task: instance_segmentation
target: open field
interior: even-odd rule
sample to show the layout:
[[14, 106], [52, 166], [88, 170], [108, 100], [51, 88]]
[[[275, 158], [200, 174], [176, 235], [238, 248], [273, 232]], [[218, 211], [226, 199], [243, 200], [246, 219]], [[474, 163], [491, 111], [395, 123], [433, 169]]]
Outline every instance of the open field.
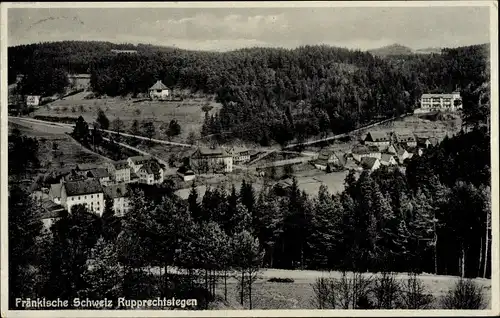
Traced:
[[[256, 281], [253, 287], [252, 303], [254, 309], [318, 309], [313, 304], [314, 294], [312, 285], [318, 275], [312, 275], [308, 277], [292, 277], [297, 275], [286, 275], [272, 276], [275, 277], [284, 278], [289, 276], [294, 279], [294, 283], [284, 283], [268, 282], [269, 273], [264, 278]], [[428, 292], [434, 296], [435, 300], [431, 306], [436, 309], [440, 309], [439, 299], [445, 295], [449, 288], [452, 288], [455, 282], [459, 278], [455, 277], [423, 275], [420, 278], [423, 282]], [[228, 302], [233, 303], [239, 303], [239, 294], [238, 285], [235, 280], [231, 280], [228, 284]], [[476, 279], [476, 283], [483, 287], [483, 291], [489, 308], [491, 305], [491, 281], [484, 279]], [[223, 284], [219, 284], [217, 293], [223, 296], [224, 292], [223, 288]], [[334, 273], [333, 277], [340, 277], [340, 273]], [[329, 277], [329, 274], [325, 272], [322, 276]], [[277, 272], [282, 270], [268, 270]], [[405, 279], [402, 274], [400, 279]], [[249, 302], [245, 301], [245, 307]]]
[[[9, 122], [9, 130], [16, 126], [25, 135], [29, 137], [36, 137], [39, 142], [39, 154], [38, 156], [42, 169], [58, 168], [67, 164], [92, 163], [100, 164], [108, 160], [108, 159], [85, 148], [79, 144], [70, 137], [64, 134], [64, 132], [57, 128], [51, 129], [50, 127], [34, 124], [19, 121], [19, 123], [13, 123]], [[55, 142], [57, 145], [57, 150], [52, 149]]]
[[163, 123], [169, 123], [172, 119], [176, 119], [181, 126], [182, 131], [180, 136], [175, 137], [174, 140], [185, 140], [191, 130], [198, 135], [204, 119], [205, 114], [201, 108], [207, 103], [213, 107], [209, 114], [219, 111], [221, 105], [206, 98], [189, 99], [189, 100], [171, 102], [145, 101], [135, 102], [131, 99], [121, 98], [91, 99], [82, 99], [85, 94], [81, 93], [66, 98], [62, 100], [58, 100], [41, 107], [33, 113], [34, 116], [74, 117], [76, 118], [81, 115], [89, 124], [96, 120], [98, 110], [102, 109], [110, 121], [119, 118], [125, 123], [123, 129], [128, 130], [134, 120], [152, 120], [155, 124], [157, 138], [161, 138], [165, 136], [160, 132], [160, 128]]

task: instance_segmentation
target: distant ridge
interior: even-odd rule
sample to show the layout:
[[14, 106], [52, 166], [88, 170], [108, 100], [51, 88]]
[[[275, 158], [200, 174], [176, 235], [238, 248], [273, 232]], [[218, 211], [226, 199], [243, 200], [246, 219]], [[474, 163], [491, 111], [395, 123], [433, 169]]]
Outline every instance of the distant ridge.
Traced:
[[410, 48], [399, 44], [393, 44], [391, 45], [385, 46], [380, 48], [369, 50], [368, 52], [376, 56], [382, 56], [380, 57], [395, 55], [408, 55], [416, 53]]

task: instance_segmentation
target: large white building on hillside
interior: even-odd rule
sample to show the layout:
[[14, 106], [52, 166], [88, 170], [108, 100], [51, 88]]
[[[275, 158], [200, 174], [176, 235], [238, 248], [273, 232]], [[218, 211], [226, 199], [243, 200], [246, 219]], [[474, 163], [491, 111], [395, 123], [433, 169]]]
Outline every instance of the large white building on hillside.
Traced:
[[99, 215], [102, 215], [104, 208], [104, 194], [102, 186], [97, 179], [90, 179], [82, 181], [77, 181], [63, 182], [61, 188], [60, 201], [62, 206], [64, 206], [70, 213], [72, 207], [78, 204], [82, 204], [92, 211]]
[[420, 101], [420, 109], [415, 112], [423, 112], [421, 113], [436, 111], [454, 111], [462, 109], [462, 101], [461, 96], [459, 92], [454, 92], [450, 94], [422, 94]]

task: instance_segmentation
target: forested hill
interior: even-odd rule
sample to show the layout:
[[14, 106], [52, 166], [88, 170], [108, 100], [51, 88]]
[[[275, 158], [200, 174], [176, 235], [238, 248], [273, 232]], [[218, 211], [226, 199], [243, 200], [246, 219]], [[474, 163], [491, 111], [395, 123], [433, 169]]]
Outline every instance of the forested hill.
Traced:
[[[167, 86], [190, 89], [216, 95], [223, 107], [216, 117], [206, 119], [203, 134], [216, 134], [220, 132], [232, 132], [232, 136], [265, 144], [273, 140], [283, 144], [293, 139], [332, 132], [341, 133], [379, 118], [389, 117], [410, 111], [415, 107], [418, 97], [425, 91], [438, 91], [447, 92], [460, 88], [476, 104], [478, 99], [477, 88], [489, 81], [487, 62], [488, 53], [486, 45], [443, 50], [443, 54], [391, 56], [386, 58], [378, 58], [370, 53], [326, 46], [306, 46], [293, 49], [267, 48], [252, 48], [226, 52], [205, 52], [147, 46], [119, 45], [103, 42], [59, 42], [9, 48], [9, 79], [16, 73], [25, 73], [27, 83], [35, 83], [43, 68], [59, 68], [72, 73], [91, 72], [91, 85], [95, 93], [111, 96], [134, 94], [145, 91], [158, 79], [162, 80]], [[137, 55], [112, 54], [111, 49], [137, 49]], [[40, 93], [50, 93], [51, 87]]]

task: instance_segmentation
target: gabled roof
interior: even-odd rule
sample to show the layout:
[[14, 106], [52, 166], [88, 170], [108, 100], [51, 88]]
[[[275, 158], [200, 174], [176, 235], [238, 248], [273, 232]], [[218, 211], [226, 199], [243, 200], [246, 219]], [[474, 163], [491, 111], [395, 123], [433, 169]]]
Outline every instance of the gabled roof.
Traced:
[[230, 157], [231, 155], [224, 149], [219, 147], [215, 148], [206, 148], [200, 147], [202, 148], [198, 148], [198, 150], [193, 153], [192, 157], [196, 158], [207, 157]]
[[129, 169], [128, 161], [126, 160], [122, 160], [118, 161], [115, 161], [111, 163], [117, 171], [118, 170]]
[[372, 169], [375, 164], [378, 160], [377, 158], [371, 157], [362, 157], [360, 163], [361, 161], [361, 165], [365, 168]]
[[92, 179], [81, 181], [71, 181], [64, 184], [66, 191], [67, 196], [84, 195], [88, 194], [101, 193], [104, 191], [101, 185], [98, 180]]
[[77, 165], [78, 170], [82, 171], [86, 171], [98, 168], [99, 167], [95, 164], [91, 163], [81, 163]]
[[161, 80], [158, 80], [153, 86], [148, 89], [153, 90], [165, 90], [169, 88], [167, 87], [163, 84]]
[[159, 174], [160, 169], [161, 171], [161, 166], [155, 161], [148, 161], [139, 169], [142, 171], [144, 171], [149, 174]]
[[405, 141], [415, 141], [416, 139], [415, 135], [411, 132], [396, 132], [395, 134], [396, 138], [400, 141], [404, 140]]
[[43, 210], [41, 218], [44, 219], [52, 218], [56, 218], [61, 216], [61, 212], [65, 211], [64, 207], [49, 200], [44, 200], [41, 202], [41, 206]]
[[61, 194], [62, 184], [58, 183], [56, 184], [51, 184], [49, 192], [49, 195], [55, 198], [60, 198], [61, 196]]
[[143, 164], [153, 159], [151, 156], [132, 156], [134, 157], [129, 157], [129, 158], [135, 166], [136, 165]]
[[381, 153], [381, 161], [388, 162], [389, 162], [391, 158], [394, 158], [394, 155], [392, 154], [383, 153], [382, 155]]
[[96, 169], [91, 170], [88, 172], [91, 177], [98, 178], [104, 178], [109, 177], [108, 171], [103, 168], [98, 168]]
[[368, 133], [365, 138], [365, 140], [376, 142], [379, 141], [388, 141], [390, 140], [390, 136], [386, 132], [378, 131], [371, 131], [373, 132], [368, 132]]
[[408, 151], [407, 150], [401, 146], [397, 145], [394, 145], [394, 149], [395, 149], [397, 155], [400, 156], [404, 154], [404, 153]]
[[104, 191], [107, 196], [113, 199], [117, 198], [126, 197], [128, 196], [128, 189], [126, 184], [122, 183], [121, 184], [111, 185], [104, 188]]
[[357, 154], [366, 154], [370, 153], [370, 152], [367, 146], [361, 145], [355, 145], [352, 150], [352, 153]]

